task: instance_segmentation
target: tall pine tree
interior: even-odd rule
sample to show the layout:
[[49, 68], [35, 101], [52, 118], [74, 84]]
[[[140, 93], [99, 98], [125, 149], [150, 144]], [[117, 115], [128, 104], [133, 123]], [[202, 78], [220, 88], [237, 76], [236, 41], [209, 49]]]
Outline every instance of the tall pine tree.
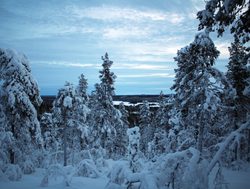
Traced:
[[96, 147], [100, 146], [106, 150], [108, 157], [116, 156], [116, 152], [117, 132], [123, 124], [122, 124], [120, 111], [114, 107], [113, 100], [113, 95], [115, 94], [114, 87], [115, 80], [116, 76], [110, 69], [113, 63], [109, 58], [107, 52], [104, 57], [102, 57], [103, 62], [102, 66], [103, 68], [100, 72], [100, 77], [101, 83], [95, 85], [95, 91], [92, 92], [92, 96], [90, 101], [90, 105], [91, 111], [89, 120], [91, 120], [89, 124], [91, 128], [92, 136], [92, 147]]
[[180, 117], [183, 129], [186, 129], [188, 133], [191, 133], [196, 140], [196, 148], [202, 153], [204, 147], [209, 148], [211, 136], [214, 135], [212, 125], [216, 118], [216, 114], [220, 111], [221, 105], [220, 107], [221, 101], [220, 97], [223, 92], [220, 88], [218, 83], [214, 82], [218, 80], [214, 76], [218, 71], [211, 67], [215, 64], [215, 61], [219, 54], [219, 52], [216, 48], [213, 42], [209, 37], [207, 33], [199, 33], [195, 38], [194, 42], [178, 51], [175, 61], [177, 61], [178, 69], [176, 69], [176, 76], [175, 83], [172, 88], [176, 93], [176, 97], [177, 110], [181, 112]]
[[[229, 48], [230, 55], [229, 59], [228, 70], [226, 75], [236, 92], [235, 98], [228, 104], [232, 106], [233, 110], [228, 112], [231, 115], [230, 120], [230, 124], [233, 130], [239, 129], [240, 125], [247, 121], [247, 117], [250, 112], [250, 96], [245, 94], [244, 91], [248, 86], [248, 82], [247, 82], [250, 78], [250, 71], [248, 68], [250, 65], [249, 61], [250, 55], [246, 48], [243, 45], [236, 36], [234, 41]], [[241, 158], [245, 159], [250, 158], [250, 148], [248, 147], [250, 143], [250, 131], [248, 130], [241, 138], [240, 142], [235, 146], [235, 155], [234, 159], [236, 160]], [[245, 155], [248, 154], [248, 158], [247, 155]]]

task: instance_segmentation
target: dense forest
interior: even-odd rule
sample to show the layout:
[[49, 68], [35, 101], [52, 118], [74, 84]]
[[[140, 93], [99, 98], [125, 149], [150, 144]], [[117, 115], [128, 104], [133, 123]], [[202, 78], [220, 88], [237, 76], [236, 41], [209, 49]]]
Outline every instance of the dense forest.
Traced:
[[[175, 79], [172, 87], [173, 95], [159, 94], [157, 109], [152, 110], [148, 101], [143, 101], [139, 107], [138, 114], [139, 121], [131, 124], [128, 120], [128, 112], [122, 101], [118, 106], [114, 106], [115, 84], [116, 76], [112, 69], [112, 62], [107, 52], [101, 57], [102, 68], [99, 72], [99, 83], [95, 84], [94, 89], [91, 94], [87, 94], [88, 82], [84, 75], [80, 75], [78, 84], [74, 86], [71, 82], [66, 82], [54, 99], [51, 111], [40, 114], [39, 108], [42, 102], [38, 85], [32, 75], [29, 61], [25, 55], [9, 49], [0, 49], [0, 169], [0, 179], [15, 181], [20, 180], [24, 174], [33, 174], [38, 167], [46, 170], [41, 180], [40, 186], [48, 186], [52, 176], [62, 176], [65, 186], [71, 186], [71, 177], [78, 176], [97, 178], [105, 174], [109, 180], [105, 188], [134, 188], [149, 189], [166, 188], [173, 189], [194, 188], [209, 188], [209, 176], [212, 171], [216, 171], [213, 181], [217, 189], [226, 187], [221, 168], [226, 167], [240, 170], [250, 162], [250, 56], [249, 52], [250, 10], [248, 1], [227, 0], [208, 0], [205, 9], [197, 13], [199, 33], [194, 36], [193, 42], [180, 49], [174, 59], [178, 67], [175, 71]], [[230, 56], [225, 74], [214, 67], [220, 53], [208, 34], [217, 33], [220, 38], [228, 27], [233, 39], [229, 48]], [[112, 168], [108, 167], [107, 161], [111, 159], [115, 162]]]

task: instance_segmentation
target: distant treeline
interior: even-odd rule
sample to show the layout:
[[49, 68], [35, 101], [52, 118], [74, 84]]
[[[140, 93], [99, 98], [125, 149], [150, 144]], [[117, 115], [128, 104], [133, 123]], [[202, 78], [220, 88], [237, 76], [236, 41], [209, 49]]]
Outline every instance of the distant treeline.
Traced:
[[[157, 102], [159, 99], [159, 95], [117, 95], [113, 96], [113, 98], [114, 101], [119, 101], [128, 102], [132, 104], [140, 103], [144, 101], [153, 102]], [[54, 99], [55, 101], [56, 96], [52, 95], [43, 95], [45, 96], [41, 96], [41, 97], [43, 101], [42, 106], [41, 104], [40, 112], [45, 112], [45, 111], [49, 112], [51, 110]], [[168, 97], [171, 95], [164, 95], [164, 97]]]
[[[134, 125], [138, 124], [139, 120], [138, 112], [139, 108], [139, 106], [132, 106], [132, 105], [132, 104], [142, 103], [143, 101], [154, 102], [158, 102], [159, 100], [160, 95], [117, 95], [113, 96], [113, 98], [114, 101], [119, 101], [128, 102], [131, 104], [131, 106], [126, 106], [125, 106], [129, 116], [128, 115], [128, 120], [130, 124], [130, 125]], [[41, 115], [45, 112], [51, 112], [51, 110], [53, 106], [53, 101], [55, 100], [56, 96], [52, 95], [46, 95], [42, 96], [41, 97], [43, 101], [40, 107], [40, 109], [39, 114]], [[154, 112], [157, 108], [155, 107], [151, 107], [151, 110]], [[170, 97], [172, 95], [162, 95], [166, 98]]]

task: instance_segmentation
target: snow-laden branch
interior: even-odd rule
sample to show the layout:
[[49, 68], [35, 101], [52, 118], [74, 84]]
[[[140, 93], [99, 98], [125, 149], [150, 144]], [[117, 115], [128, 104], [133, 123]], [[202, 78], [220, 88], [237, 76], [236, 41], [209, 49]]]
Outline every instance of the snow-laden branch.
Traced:
[[242, 124], [238, 129], [230, 133], [230, 135], [220, 144], [220, 148], [219, 149], [210, 163], [208, 167], [207, 174], [209, 174], [219, 160], [222, 154], [225, 150], [226, 148], [232, 140], [234, 140], [240, 133], [242, 131], [245, 129], [250, 128], [250, 118], [246, 123]]

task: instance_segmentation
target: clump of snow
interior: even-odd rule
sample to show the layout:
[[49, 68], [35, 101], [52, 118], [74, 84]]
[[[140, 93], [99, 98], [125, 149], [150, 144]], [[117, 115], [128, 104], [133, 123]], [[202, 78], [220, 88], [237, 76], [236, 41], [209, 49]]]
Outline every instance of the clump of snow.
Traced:
[[68, 108], [72, 108], [72, 98], [68, 96], [67, 95], [64, 99], [63, 103], [64, 107]]

